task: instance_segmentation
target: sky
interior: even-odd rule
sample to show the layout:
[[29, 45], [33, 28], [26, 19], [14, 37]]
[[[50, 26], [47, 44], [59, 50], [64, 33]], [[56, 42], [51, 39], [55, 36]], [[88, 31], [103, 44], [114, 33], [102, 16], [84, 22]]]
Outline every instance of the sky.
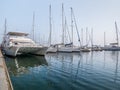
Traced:
[[[106, 44], [113, 42], [115, 42], [116, 39], [115, 34], [116, 36], [115, 21], [117, 22], [118, 30], [120, 27], [120, 5], [120, 0], [0, 0], [0, 43], [2, 40], [2, 36], [4, 31], [4, 27], [5, 17], [7, 20], [7, 32], [12, 31], [24, 32], [29, 33], [31, 34], [32, 30], [33, 12], [35, 12], [35, 27], [34, 25], [35, 30], [35, 34], [36, 42], [46, 43], [48, 42], [49, 32], [49, 5], [51, 5], [52, 21], [52, 43], [59, 43], [61, 42], [62, 32], [62, 2], [64, 5], [64, 9], [65, 15], [67, 19], [68, 29], [69, 27], [69, 32], [71, 32], [71, 16], [70, 7], [74, 8], [73, 9], [80, 36], [82, 35], [81, 30], [83, 27], [83, 42], [85, 45], [86, 41], [86, 28], [88, 28], [88, 34], [92, 33], [91, 32], [91, 28], [93, 28], [93, 40], [94, 44], [99, 44], [103, 45], [104, 41], [104, 31], [106, 34]], [[73, 26], [74, 28], [74, 44], [78, 45], [78, 39], [77, 34], [75, 28], [75, 26]]]

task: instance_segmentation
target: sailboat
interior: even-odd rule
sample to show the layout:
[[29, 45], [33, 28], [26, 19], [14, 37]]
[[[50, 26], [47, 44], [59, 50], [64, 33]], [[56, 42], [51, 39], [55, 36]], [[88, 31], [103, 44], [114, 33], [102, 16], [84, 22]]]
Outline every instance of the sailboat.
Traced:
[[47, 49], [47, 53], [56, 53], [57, 51], [57, 45], [52, 45], [51, 43], [52, 39], [51, 41], [52, 37], [52, 30], [51, 17], [51, 4], [49, 7], [49, 17], [50, 27], [50, 31], [48, 43], [49, 43], [49, 48]]
[[[78, 38], [79, 46], [80, 47], [77, 47], [73, 46], [73, 50], [71, 51], [76, 52], [89, 52], [90, 51], [88, 47], [86, 46], [88, 45], [83, 46], [82, 44], [81, 46], [81, 42], [79, 33], [76, 21], [74, 13], [72, 7], [71, 8], [71, 17], [73, 17], [76, 30]], [[73, 20], [72, 21], [73, 23]], [[71, 24], [71, 26], [72, 26], [72, 25]], [[72, 32], [72, 34], [73, 34], [73, 33]]]
[[119, 34], [117, 24], [115, 21], [116, 34], [116, 42], [112, 43], [108, 44], [110, 45], [106, 45], [102, 48], [106, 51], [120, 51], [119, 40], [118, 32]]
[[66, 35], [65, 31], [66, 27], [65, 29], [66, 17], [64, 21], [64, 8], [62, 3], [62, 43], [58, 45], [58, 52], [62, 52], [67, 53], [65, 52], [70, 53], [72, 52], [72, 45], [73, 43], [69, 42], [71, 43], [66, 43], [65, 45], [65, 33]]
[[72, 34], [71, 32], [72, 36], [72, 52], [74, 52], [79, 53], [80, 51], [80, 47], [76, 46], [74, 46], [73, 41], [73, 20], [75, 25], [75, 26], [78, 38], [78, 41], [81, 47], [81, 45], [80, 38], [77, 25], [76, 22], [76, 21], [72, 7], [71, 8], [71, 30]]
[[89, 42], [88, 41], [88, 28], [86, 28], [86, 45], [82, 45], [80, 48], [81, 52], [90, 52], [90, 48], [88, 46]]
[[94, 45], [93, 42], [93, 27], [91, 30], [91, 51], [102, 51], [102, 48], [98, 45]]

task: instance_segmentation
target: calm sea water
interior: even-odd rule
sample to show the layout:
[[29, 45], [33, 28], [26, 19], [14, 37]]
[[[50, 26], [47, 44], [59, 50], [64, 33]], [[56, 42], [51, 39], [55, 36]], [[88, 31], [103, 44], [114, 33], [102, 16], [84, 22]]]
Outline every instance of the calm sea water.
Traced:
[[120, 52], [106, 52], [102, 51], [104, 52], [82, 53], [81, 54], [73, 53], [63, 53], [51, 54], [47, 54], [45, 57], [28, 55], [29, 56], [20, 56], [15, 58], [5, 57], [6, 58], [6, 62], [9, 72], [14, 89], [15, 90], [120, 90]]

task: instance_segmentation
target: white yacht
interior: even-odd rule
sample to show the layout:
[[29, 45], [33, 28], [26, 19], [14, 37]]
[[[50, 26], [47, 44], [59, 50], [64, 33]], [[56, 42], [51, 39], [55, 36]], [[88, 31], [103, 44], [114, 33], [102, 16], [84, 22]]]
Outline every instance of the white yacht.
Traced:
[[6, 55], [15, 56], [22, 54], [30, 54], [41, 55], [45, 55], [46, 51], [46, 50], [49, 48], [44, 46], [38, 45], [31, 39], [27, 37], [29, 35], [27, 33], [15, 32], [8, 32], [8, 34], [4, 36], [3, 41], [1, 47], [2, 45], [2, 49]]

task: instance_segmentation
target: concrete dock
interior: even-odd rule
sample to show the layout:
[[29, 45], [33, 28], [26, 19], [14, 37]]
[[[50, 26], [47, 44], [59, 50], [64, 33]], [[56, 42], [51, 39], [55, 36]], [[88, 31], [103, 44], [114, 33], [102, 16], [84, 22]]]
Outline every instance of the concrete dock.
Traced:
[[10, 79], [9, 75], [5, 62], [3, 55], [2, 54], [0, 49], [0, 90], [13, 90], [12, 84]]

